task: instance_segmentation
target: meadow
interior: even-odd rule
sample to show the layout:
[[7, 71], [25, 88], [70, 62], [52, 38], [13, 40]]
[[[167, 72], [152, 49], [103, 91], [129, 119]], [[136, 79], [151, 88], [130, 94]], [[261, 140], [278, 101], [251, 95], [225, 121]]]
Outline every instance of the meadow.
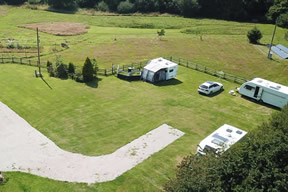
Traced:
[[[0, 64], [0, 101], [6, 104], [34, 127], [53, 141], [60, 147], [66, 150], [87, 155], [100, 155], [110, 153], [133, 140], [164, 123], [185, 132], [184, 136], [131, 170], [111, 182], [90, 185], [55, 181], [28, 174], [8, 172], [4, 174], [10, 178], [7, 184], [0, 186], [0, 191], [159, 191], [168, 178], [174, 177], [176, 166], [184, 156], [195, 152], [198, 143], [211, 132], [225, 123], [238, 127], [247, 131], [251, 131], [268, 118], [275, 109], [252, 102], [238, 96], [230, 96], [227, 92], [239, 85], [213, 76], [179, 66], [179, 71], [176, 79], [154, 85], [143, 82], [129, 82], [118, 79], [114, 76], [99, 76], [98, 80], [87, 84], [77, 83], [71, 80], [62, 80], [49, 77], [45, 69], [43, 74], [46, 82], [33, 76], [35, 67], [12, 64]], [[256, 25], [263, 33], [262, 44], [269, 43], [274, 25], [253, 24], [204, 19], [189, 19], [172, 16], [119, 16], [66, 14], [4, 6], [0, 9], [0, 39], [12, 38], [21, 44], [34, 45], [36, 41], [35, 31], [17, 27], [17, 25], [30, 23], [63, 21], [78, 22], [89, 24], [88, 33], [77, 36], [56, 36], [40, 32], [42, 51], [41, 60], [55, 60], [55, 55], [61, 55], [64, 62], [71, 62], [80, 67], [87, 56], [96, 58], [100, 67], [111, 67], [111, 64], [124, 64], [141, 61], [161, 56], [177, 56], [207, 66], [247, 78], [258, 76], [288, 85], [287, 72], [288, 62], [275, 57], [272, 61], [266, 58], [267, 48], [263, 45], [250, 45], [246, 38], [247, 31]], [[225, 90], [219, 94], [209, 97], [197, 94], [197, 86], [207, 80], [222, 82]], [[274, 43], [288, 45], [287, 41], [283, 40], [285, 30], [278, 27]], [[1, 53], [3, 57], [10, 56], [34, 56], [29, 53], [17, 53]], [[159, 41], [156, 31], [164, 27], [167, 34]], [[69, 49], [62, 49], [58, 42], [67, 42]], [[199, 36], [199, 30], [202, 35], [202, 42]], [[55, 47], [58, 51], [52, 52]]]

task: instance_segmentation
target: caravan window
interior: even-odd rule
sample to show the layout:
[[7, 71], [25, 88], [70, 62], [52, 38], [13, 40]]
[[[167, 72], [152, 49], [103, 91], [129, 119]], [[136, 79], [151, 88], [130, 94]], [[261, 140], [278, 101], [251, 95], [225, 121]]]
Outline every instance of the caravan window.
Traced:
[[248, 90], [251, 90], [255, 89], [255, 88], [249, 85], [245, 85], [245, 87], [244, 88]]
[[169, 72], [173, 72], [173, 69], [172, 69], [170, 70], [169, 71]]

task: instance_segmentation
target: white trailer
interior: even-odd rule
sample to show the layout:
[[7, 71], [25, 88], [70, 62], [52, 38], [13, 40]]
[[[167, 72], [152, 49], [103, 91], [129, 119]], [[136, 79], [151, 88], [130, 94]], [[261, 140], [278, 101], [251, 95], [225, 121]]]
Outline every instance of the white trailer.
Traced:
[[240, 94], [250, 98], [256, 99], [254, 100], [262, 102], [281, 108], [288, 104], [288, 87], [283, 85], [277, 84], [277, 83], [266, 80], [259, 78], [254, 78], [253, 80], [246, 82], [240, 86], [239, 91]]
[[230, 125], [226, 124], [225, 124], [219, 128], [212, 133], [203, 140], [202, 140], [198, 146], [197, 150], [197, 154], [200, 155], [206, 155], [207, 150], [208, 151], [213, 151], [218, 155], [222, 154], [223, 153], [227, 150], [234, 144], [236, 143], [247, 134], [247, 132]]
[[171, 79], [175, 77], [176, 77], [178, 69], [178, 64], [175, 63], [170, 61], [163, 58], [157, 58], [148, 62], [148, 63], [144, 68], [141, 74], [141, 79], [145, 81], [148, 81], [153, 83], [159, 81], [163, 81]]

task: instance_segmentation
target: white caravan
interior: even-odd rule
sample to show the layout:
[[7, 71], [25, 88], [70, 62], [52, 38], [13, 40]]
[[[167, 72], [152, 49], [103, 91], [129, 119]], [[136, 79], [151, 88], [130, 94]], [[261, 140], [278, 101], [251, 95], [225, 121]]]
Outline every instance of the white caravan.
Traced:
[[288, 104], [288, 87], [283, 85], [278, 84], [270, 81], [259, 78], [254, 78], [253, 80], [243, 83], [239, 89], [239, 93], [242, 95], [252, 98], [258, 101], [262, 102], [281, 108]]
[[141, 74], [141, 79], [145, 81], [148, 81], [154, 83], [154, 82], [168, 80], [173, 78], [176, 77], [178, 69], [178, 64], [175, 63], [170, 61], [163, 58], [157, 58], [148, 62], [148, 63], [144, 68]]
[[225, 124], [219, 128], [199, 143], [197, 150], [197, 154], [200, 155], [206, 155], [207, 150], [208, 151], [213, 151], [218, 155], [222, 154], [224, 152], [229, 149], [232, 145], [236, 143], [247, 134], [247, 132], [227, 124]]

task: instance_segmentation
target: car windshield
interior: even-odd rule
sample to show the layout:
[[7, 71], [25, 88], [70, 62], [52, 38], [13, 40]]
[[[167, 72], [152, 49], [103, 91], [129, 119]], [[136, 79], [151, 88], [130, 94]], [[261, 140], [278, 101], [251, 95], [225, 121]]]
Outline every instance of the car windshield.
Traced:
[[213, 85], [214, 83], [215, 82], [208, 81], [205, 83], [209, 83], [207, 84]]
[[200, 85], [201, 88], [208, 89], [208, 86], [204, 85]]

